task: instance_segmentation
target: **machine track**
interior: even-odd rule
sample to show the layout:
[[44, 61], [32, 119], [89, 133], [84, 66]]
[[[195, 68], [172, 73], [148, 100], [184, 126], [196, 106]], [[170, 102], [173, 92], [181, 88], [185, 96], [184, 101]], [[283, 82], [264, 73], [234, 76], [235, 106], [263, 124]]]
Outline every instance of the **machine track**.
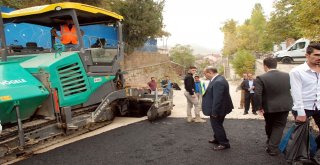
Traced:
[[[30, 119], [24, 122], [23, 123], [23, 129], [25, 133], [27, 133], [49, 125], [54, 124], [57, 122], [56, 119], [44, 119], [37, 118], [35, 119]], [[1, 134], [0, 135], [0, 145], [4, 140], [17, 136], [18, 134], [18, 126], [15, 124], [10, 124], [8, 125], [3, 127], [3, 130]], [[74, 117], [82, 115], [94, 111], [94, 110], [97, 106], [98, 105], [94, 105], [92, 106], [81, 108], [75, 109], [71, 112], [73, 112], [72, 116]]]

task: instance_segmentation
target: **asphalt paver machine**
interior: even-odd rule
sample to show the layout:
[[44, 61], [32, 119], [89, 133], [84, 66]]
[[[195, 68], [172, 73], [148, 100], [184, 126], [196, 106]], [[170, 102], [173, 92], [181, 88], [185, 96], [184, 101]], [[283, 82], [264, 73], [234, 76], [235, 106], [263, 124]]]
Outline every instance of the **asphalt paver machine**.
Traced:
[[[122, 23], [123, 17], [115, 13], [93, 6], [77, 3], [67, 2], [41, 6], [37, 6], [18, 10], [7, 13], [2, 13], [0, 21], [1, 41], [2, 50], [0, 64], [0, 118], [2, 129], [0, 135], [0, 160], [7, 155], [20, 153], [36, 144], [60, 136], [66, 136], [83, 129], [87, 131], [106, 125], [117, 115], [147, 115], [150, 121], [170, 115], [173, 106], [172, 95], [151, 95], [147, 90], [131, 88], [125, 88], [125, 82], [120, 63], [124, 56], [122, 36]], [[52, 29], [59, 29], [65, 20], [72, 20], [75, 28], [74, 34], [78, 37], [78, 43], [71, 45], [63, 45], [57, 38], [51, 34]], [[29, 37], [24, 35], [24, 44], [8, 41], [7, 37], [12, 38], [9, 33], [9, 27], [16, 27], [23, 24], [42, 27], [40, 31]], [[47, 32], [50, 39], [39, 36]], [[41, 46], [44, 42], [49, 43], [49, 46]]]

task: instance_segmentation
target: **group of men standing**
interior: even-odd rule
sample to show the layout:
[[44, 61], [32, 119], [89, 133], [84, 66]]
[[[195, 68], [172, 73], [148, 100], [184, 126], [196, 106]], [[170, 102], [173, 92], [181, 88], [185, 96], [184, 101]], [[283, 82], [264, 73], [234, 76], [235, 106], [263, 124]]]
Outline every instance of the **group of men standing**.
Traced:
[[[254, 97], [256, 110], [263, 115], [265, 119], [265, 129], [267, 137], [267, 146], [266, 152], [273, 156], [279, 154], [278, 146], [281, 140], [286, 123], [288, 114], [291, 109], [296, 122], [306, 122], [308, 118], [312, 116], [316, 124], [320, 129], [320, 85], [319, 79], [320, 73], [320, 43], [312, 43], [307, 48], [306, 56], [307, 60], [306, 62], [292, 69], [289, 74], [276, 70], [277, 62], [274, 58], [267, 58], [263, 60], [264, 70], [268, 73], [258, 76], [255, 82], [255, 92]], [[320, 146], [319, 135], [316, 141], [318, 146]], [[301, 158], [305, 160], [309, 158]]]
[[[267, 137], [267, 145], [266, 152], [270, 155], [274, 156], [279, 154], [279, 150], [278, 147], [282, 137], [283, 131], [287, 122], [288, 113], [291, 110], [296, 122], [306, 122], [307, 118], [313, 117], [318, 128], [320, 128], [320, 111], [318, 110], [320, 107], [320, 84], [319, 80], [320, 70], [320, 43], [312, 43], [307, 48], [306, 56], [307, 60], [306, 62], [292, 69], [289, 74], [277, 70], [277, 61], [272, 58], [266, 58], [263, 62], [264, 69], [266, 73], [259, 76], [258, 75], [255, 81], [254, 100], [254, 108], [265, 117], [265, 129]], [[317, 140], [318, 146], [320, 146], [319, 140]], [[319, 139], [318, 135], [317, 139]]]
[[[187, 100], [187, 122], [205, 122], [205, 120], [201, 119], [200, 114], [202, 96], [204, 91], [205, 91], [205, 87], [203, 83], [203, 82], [200, 81], [199, 76], [195, 76], [195, 78], [193, 77], [197, 70], [197, 68], [193, 66], [191, 66], [187, 74], [184, 79], [184, 84], [185, 90], [184, 94]], [[191, 109], [194, 107], [195, 118], [193, 120], [192, 116]]]
[[[259, 113], [263, 115], [265, 120], [265, 130], [267, 137], [267, 145], [266, 152], [272, 156], [278, 155], [280, 152], [278, 148], [287, 120], [288, 115], [291, 110], [297, 122], [306, 122], [307, 118], [313, 117], [317, 126], [320, 128], [320, 83], [319, 79], [320, 75], [320, 43], [313, 43], [308, 46], [306, 55], [307, 61], [291, 70], [289, 74], [277, 70], [277, 61], [271, 57], [263, 60], [264, 69], [266, 73], [259, 75], [254, 81], [252, 74], [248, 74], [246, 78], [241, 85], [245, 95], [245, 109], [244, 114], [248, 114], [251, 100], [253, 102], [252, 109], [253, 114]], [[213, 138], [208, 142], [214, 144], [213, 150], [223, 150], [231, 147], [230, 146], [223, 124], [226, 115], [232, 111], [233, 106], [229, 91], [229, 85], [225, 78], [217, 73], [217, 69], [212, 67], [207, 67], [203, 72], [206, 78], [210, 81], [208, 86], [204, 93], [201, 106], [204, 115], [209, 116], [213, 132]], [[193, 101], [198, 98], [194, 93], [195, 89], [192, 75], [196, 72], [196, 67], [190, 67], [188, 74], [185, 79], [185, 86], [186, 90], [185, 95], [188, 101], [187, 112], [187, 120], [190, 121], [191, 109], [194, 104], [195, 112], [199, 116], [198, 106], [198, 102]], [[317, 140], [318, 146], [320, 146], [320, 140]], [[317, 139], [320, 139], [318, 135]]]
[[[163, 93], [163, 95], [169, 95], [170, 92], [172, 88], [172, 83], [169, 77], [170, 76], [165, 76], [165, 80], [164, 78], [161, 82], [161, 86]], [[147, 84], [151, 92], [151, 94], [155, 94], [157, 90], [157, 82], [155, 78], [156, 77], [151, 77], [151, 82], [150, 80]]]

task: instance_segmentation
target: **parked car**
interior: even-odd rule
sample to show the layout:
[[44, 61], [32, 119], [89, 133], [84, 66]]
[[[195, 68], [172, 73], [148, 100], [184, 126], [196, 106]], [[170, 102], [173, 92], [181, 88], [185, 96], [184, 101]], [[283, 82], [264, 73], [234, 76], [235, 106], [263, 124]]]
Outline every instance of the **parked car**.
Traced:
[[294, 43], [294, 44], [290, 46], [285, 50], [278, 51], [273, 54], [273, 58], [275, 58], [280, 62], [289, 64], [290, 63], [300, 61], [305, 61], [306, 59], [305, 55], [307, 46], [309, 45], [311, 41], [308, 39], [302, 38], [298, 40]]

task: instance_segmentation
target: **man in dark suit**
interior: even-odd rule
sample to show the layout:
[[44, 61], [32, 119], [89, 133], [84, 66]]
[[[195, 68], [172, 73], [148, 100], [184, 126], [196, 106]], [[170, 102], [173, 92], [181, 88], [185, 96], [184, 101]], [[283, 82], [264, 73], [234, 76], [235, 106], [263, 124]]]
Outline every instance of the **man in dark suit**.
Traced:
[[243, 88], [242, 90], [242, 86], [243, 82], [247, 79], [247, 73], [243, 73], [243, 80], [240, 85], [241, 86], [237, 87], [237, 91], [240, 90], [241, 90], [241, 96], [240, 103], [240, 107], [237, 108], [239, 109], [243, 109], [245, 104], [245, 91]]
[[254, 104], [254, 99], [253, 99], [255, 88], [255, 79], [254, 81], [252, 73], [248, 73], [247, 76], [248, 74], [248, 79], [244, 80], [242, 84], [241, 85], [242, 89], [245, 90], [245, 108], [244, 115], [248, 114], [249, 108], [250, 108], [250, 104], [251, 102], [252, 109], [252, 113], [255, 115], [257, 115], [256, 110]]
[[267, 141], [267, 148], [266, 150], [268, 154], [274, 156], [279, 154], [278, 146], [281, 140], [282, 136], [287, 120], [288, 113], [291, 109], [293, 105], [292, 98], [290, 92], [290, 81], [289, 74], [276, 70], [277, 65], [277, 61], [270, 57], [263, 60], [264, 70], [267, 72], [257, 77], [255, 85], [255, 92], [254, 97], [256, 109], [264, 116], [265, 120], [265, 129], [268, 140]]
[[217, 69], [212, 67], [207, 67], [204, 72], [205, 76], [210, 82], [204, 95], [203, 94], [202, 107], [203, 115], [210, 116], [210, 120], [214, 135], [213, 136], [213, 140], [209, 140], [209, 143], [215, 144], [212, 150], [221, 150], [225, 149], [230, 148], [229, 140], [227, 138], [223, 124], [226, 115], [231, 112], [233, 108], [233, 104], [230, 96], [229, 89], [229, 85], [225, 78], [217, 73]]

